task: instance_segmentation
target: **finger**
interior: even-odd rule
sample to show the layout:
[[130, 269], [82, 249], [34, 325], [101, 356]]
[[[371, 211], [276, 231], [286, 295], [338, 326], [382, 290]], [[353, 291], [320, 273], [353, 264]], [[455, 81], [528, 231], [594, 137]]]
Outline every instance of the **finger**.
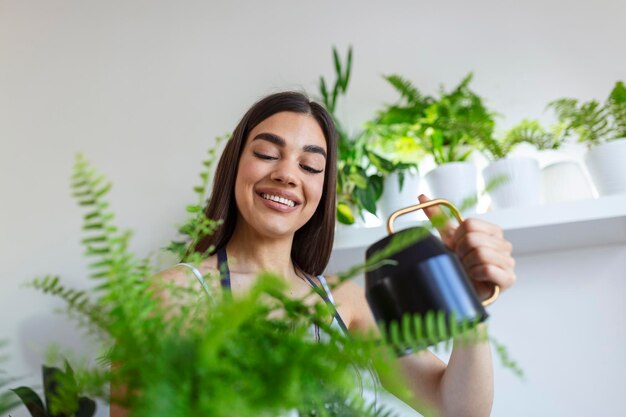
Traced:
[[493, 265], [505, 270], [513, 270], [515, 266], [515, 262], [512, 257], [492, 248], [482, 246], [471, 251], [461, 258], [461, 261], [464, 267], [469, 271], [476, 266], [485, 265]]
[[480, 232], [470, 232], [464, 235], [455, 234], [456, 242], [456, 246], [455, 251], [461, 260], [470, 252], [479, 247], [486, 247], [494, 250], [499, 251], [505, 255], [510, 256], [512, 253], [513, 246], [510, 242], [504, 239]]
[[468, 218], [462, 222], [456, 230], [455, 239], [460, 240], [462, 236], [472, 232], [477, 232], [482, 233], [493, 236], [499, 238], [504, 239], [504, 235], [503, 231], [501, 227], [495, 224], [485, 221], [481, 219], [473, 218]]
[[472, 280], [472, 282], [476, 288], [483, 287], [492, 288], [494, 284], [499, 286], [502, 292], [503, 291], [511, 287], [514, 283], [516, 279], [515, 273], [511, 270], [506, 270], [494, 265], [479, 265], [472, 268], [468, 271], [468, 274]]
[[[437, 229], [444, 243], [451, 248], [453, 248], [454, 242], [454, 238], [456, 226], [451, 223], [448, 217], [439, 206], [432, 206], [423, 209], [424, 212], [429, 219]], [[428, 197], [421, 193], [418, 197], [419, 203], [425, 203], [431, 200]]]

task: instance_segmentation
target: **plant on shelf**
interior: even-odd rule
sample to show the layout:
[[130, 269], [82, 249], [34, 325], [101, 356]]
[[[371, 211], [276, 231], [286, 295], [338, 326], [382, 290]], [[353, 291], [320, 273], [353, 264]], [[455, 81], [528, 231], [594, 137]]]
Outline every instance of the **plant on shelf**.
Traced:
[[402, 190], [405, 173], [410, 172], [417, 174], [419, 166], [419, 161], [424, 157], [424, 149], [414, 127], [425, 115], [425, 110], [435, 100], [431, 97], [425, 96], [408, 80], [397, 74], [391, 74], [383, 77], [399, 94], [400, 98], [396, 103], [387, 105], [377, 113], [376, 118], [366, 123], [365, 127], [367, 135], [366, 144], [369, 159], [384, 176], [394, 173], [398, 173], [399, 189]]
[[549, 131], [542, 126], [540, 122], [536, 120], [525, 119], [520, 122], [509, 129], [503, 135], [484, 137], [476, 143], [476, 147], [491, 161], [503, 159], [510, 155], [517, 145], [523, 143], [527, 143], [539, 150], [557, 150], [562, 146], [564, 139], [563, 125], [557, 124]]
[[449, 162], [465, 161], [472, 151], [472, 147], [475, 143], [492, 137], [495, 124], [495, 113], [489, 110], [483, 102], [482, 98], [468, 87], [474, 75], [470, 73], [450, 92], [441, 91], [441, 97], [428, 107], [425, 111], [426, 115], [420, 123], [419, 127], [425, 148], [433, 155], [436, 164], [440, 165]]
[[335, 72], [335, 79], [331, 89], [323, 76], [320, 77], [319, 90], [323, 104], [334, 118], [339, 135], [338, 152], [337, 183], [337, 220], [343, 224], [354, 224], [356, 216], [362, 216], [364, 210], [376, 215], [376, 204], [382, 193], [383, 187], [383, 178], [380, 172], [373, 168], [373, 164], [368, 158], [363, 132], [349, 133], [347, 126], [338, 118], [336, 109], [338, 100], [346, 95], [351, 75], [352, 61], [352, 48], [349, 47], [346, 59], [343, 63], [336, 48], [333, 48], [333, 57]]
[[478, 144], [493, 137], [495, 113], [488, 109], [480, 96], [468, 87], [474, 75], [470, 72], [453, 90], [446, 92], [442, 87], [438, 98], [433, 101], [424, 110], [424, 116], [419, 119], [413, 127], [427, 153], [431, 154], [437, 167], [426, 174], [426, 180], [433, 196], [447, 199], [459, 206], [466, 206], [465, 201], [475, 201], [477, 197], [477, 178], [476, 167], [467, 159]]
[[534, 206], [540, 204], [541, 173], [538, 161], [534, 158], [521, 156], [510, 157], [516, 146], [522, 143], [529, 143], [540, 149], [554, 149], [559, 147], [561, 143], [560, 137], [546, 131], [536, 120], [523, 120], [502, 135], [485, 137], [480, 141], [476, 143], [476, 147], [485, 155], [491, 163], [483, 169], [483, 177], [487, 183], [500, 183], [489, 191], [492, 209], [512, 208]]
[[602, 103], [596, 100], [582, 102], [573, 98], [563, 98], [552, 102], [547, 106], [554, 110], [559, 120], [564, 127], [564, 136], [578, 141], [587, 145], [588, 150], [584, 157], [587, 168], [600, 195], [606, 195], [626, 192], [626, 145], [626, 86], [623, 81], [617, 81], [608, 97]]
[[554, 110], [560, 122], [564, 124], [565, 131], [564, 133], [567, 138], [575, 138], [578, 142], [585, 143], [589, 148], [618, 139], [626, 138], [626, 87], [623, 81], [617, 81], [604, 103], [594, 100], [583, 102], [573, 98], [562, 98], [549, 103], [548, 107]]

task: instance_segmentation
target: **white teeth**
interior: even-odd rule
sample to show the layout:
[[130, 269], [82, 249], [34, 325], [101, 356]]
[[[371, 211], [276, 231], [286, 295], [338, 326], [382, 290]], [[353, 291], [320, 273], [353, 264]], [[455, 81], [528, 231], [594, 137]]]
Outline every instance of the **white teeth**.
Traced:
[[260, 195], [265, 199], [271, 200], [274, 201], [279, 202], [290, 207], [294, 207], [295, 206], [295, 202], [291, 200], [281, 197], [264, 193]]

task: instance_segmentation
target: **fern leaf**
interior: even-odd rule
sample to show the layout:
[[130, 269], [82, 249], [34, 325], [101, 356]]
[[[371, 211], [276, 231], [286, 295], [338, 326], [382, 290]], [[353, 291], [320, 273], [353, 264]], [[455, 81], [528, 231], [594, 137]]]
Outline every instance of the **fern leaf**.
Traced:
[[417, 88], [413, 85], [411, 81], [397, 74], [392, 74], [384, 77], [384, 79], [387, 80], [407, 103], [412, 105], [416, 103], [422, 102], [422, 95]]

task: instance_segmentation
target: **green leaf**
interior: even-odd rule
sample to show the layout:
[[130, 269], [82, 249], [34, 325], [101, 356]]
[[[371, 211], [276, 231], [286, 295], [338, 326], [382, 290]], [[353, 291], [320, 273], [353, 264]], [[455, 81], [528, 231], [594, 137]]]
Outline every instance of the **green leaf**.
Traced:
[[337, 219], [340, 223], [349, 225], [354, 223], [354, 215], [352, 210], [348, 204], [341, 202], [337, 204]]
[[351, 74], [352, 62], [352, 46], [350, 46], [348, 50], [346, 68], [343, 76], [342, 89], [344, 93], [347, 91], [348, 86]]
[[197, 205], [190, 205], [186, 206], [186, 211], [189, 213], [198, 213], [198, 212], [202, 211], [202, 207], [201, 207]]
[[10, 390], [17, 395], [26, 407], [32, 417], [48, 417], [41, 399], [31, 388], [27, 387], [18, 387], [18, 388]]
[[341, 80], [342, 72], [341, 62], [338, 51], [337, 51], [336, 47], [333, 47], [333, 52], [332, 50], [333, 55], [333, 59], [335, 68], [335, 71], [338, 81], [339, 86], [341, 84]]
[[371, 187], [364, 188], [356, 188], [354, 191], [356, 201], [360, 203], [364, 209], [371, 213], [375, 215], [376, 213], [376, 204], [377, 200], [376, 195], [376, 191]]

